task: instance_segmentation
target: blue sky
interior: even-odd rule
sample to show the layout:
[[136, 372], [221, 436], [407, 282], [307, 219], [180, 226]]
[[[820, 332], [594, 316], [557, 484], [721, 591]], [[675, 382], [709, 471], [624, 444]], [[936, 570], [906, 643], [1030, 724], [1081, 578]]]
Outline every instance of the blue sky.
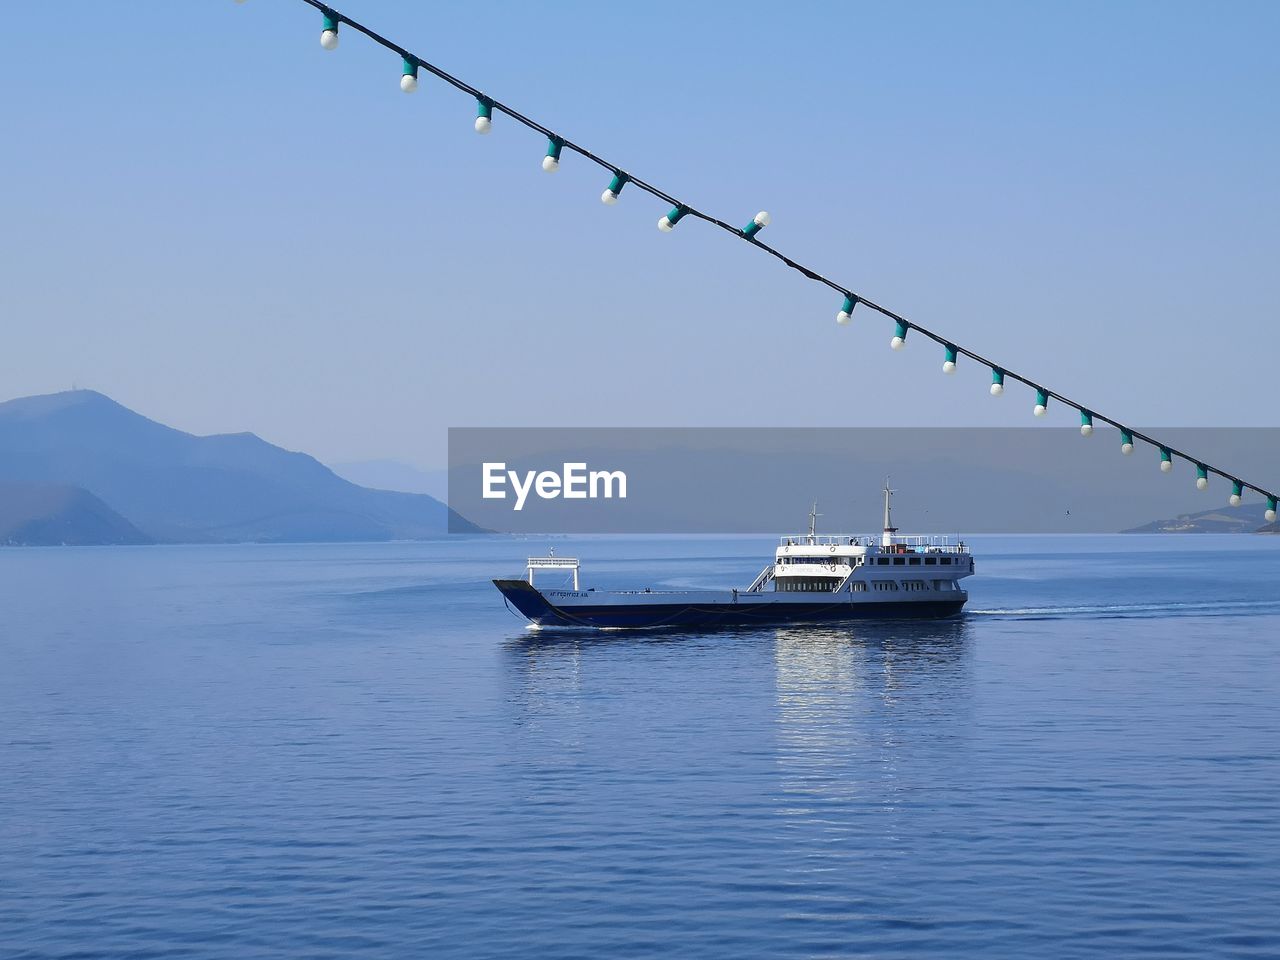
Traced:
[[[320, 16], [295, 0], [25, 4], [5, 9], [3, 183], [0, 396], [92, 386], [153, 417], [197, 433], [246, 430], [330, 461], [392, 457], [429, 467], [442, 463], [448, 425], [1024, 425], [1035, 399], [1016, 387], [994, 401], [980, 369], [942, 377], [940, 350], [916, 339], [899, 355], [886, 349], [893, 325], [870, 314], [838, 329], [835, 298], [739, 242], [694, 222], [660, 235], [661, 203], [629, 191], [615, 208], [601, 206], [602, 172], [568, 155], [555, 177], [540, 171], [543, 141], [499, 117], [489, 138], [475, 135], [471, 100], [427, 78], [413, 97], [399, 93], [397, 59], [349, 31], [333, 54], [319, 48]], [[863, 293], [1103, 412], [1138, 424], [1273, 426], [1280, 269], [1280, 60], [1274, 56], [1280, 6], [1267, 3], [877, 4], [843, 3], [407, 3], [343, 0], [340, 9], [663, 188], [733, 222], [770, 210], [766, 239]]]

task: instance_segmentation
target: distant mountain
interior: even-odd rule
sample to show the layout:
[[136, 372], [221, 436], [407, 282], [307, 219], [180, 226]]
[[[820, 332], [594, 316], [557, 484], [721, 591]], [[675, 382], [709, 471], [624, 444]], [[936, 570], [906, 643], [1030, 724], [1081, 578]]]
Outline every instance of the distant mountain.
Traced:
[[[249, 433], [197, 437], [165, 426], [131, 411], [100, 393], [82, 390], [19, 399], [0, 404], [0, 482], [78, 487], [94, 496], [147, 538], [168, 542], [265, 542], [415, 539], [443, 535], [450, 528], [447, 505], [429, 496], [366, 489], [345, 481], [310, 456], [278, 448]], [[455, 516], [453, 530], [479, 532], [479, 528]]]
[[426, 471], [399, 461], [383, 459], [340, 463], [331, 465], [331, 469], [340, 477], [360, 486], [377, 489], [426, 494], [446, 502], [448, 493], [448, 470]]
[[152, 542], [150, 538], [92, 494], [80, 487], [57, 484], [11, 483], [0, 482], [0, 544], [29, 546], [52, 545], [142, 544]]
[[1220, 507], [1196, 513], [1182, 514], [1170, 519], [1156, 521], [1122, 531], [1124, 533], [1235, 533], [1276, 532], [1277, 524], [1267, 524], [1264, 516], [1265, 508], [1264, 504], [1243, 504], [1238, 508]]

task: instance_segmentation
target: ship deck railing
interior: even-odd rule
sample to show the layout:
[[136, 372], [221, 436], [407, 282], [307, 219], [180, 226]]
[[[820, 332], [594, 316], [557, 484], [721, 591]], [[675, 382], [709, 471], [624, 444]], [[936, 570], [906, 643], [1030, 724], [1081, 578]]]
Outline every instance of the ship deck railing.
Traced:
[[780, 546], [863, 546], [873, 551], [900, 552], [905, 548], [908, 552], [935, 552], [968, 553], [970, 548], [962, 541], [945, 535], [915, 535], [901, 536], [894, 534], [892, 547], [886, 548], [881, 546], [879, 535], [870, 536], [864, 535], [796, 535], [779, 537]]
[[527, 559], [527, 580], [530, 585], [534, 586], [534, 571], [539, 570], [568, 570], [572, 575], [573, 588], [575, 592], [579, 590], [579, 559], [548, 556], [546, 557], [531, 557]]

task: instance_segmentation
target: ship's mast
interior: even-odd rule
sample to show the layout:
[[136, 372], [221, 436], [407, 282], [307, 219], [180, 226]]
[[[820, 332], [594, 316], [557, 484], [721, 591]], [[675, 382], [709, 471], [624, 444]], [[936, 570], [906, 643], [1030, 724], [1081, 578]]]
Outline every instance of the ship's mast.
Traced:
[[817, 511], [817, 501], [815, 500], [812, 505], [809, 517], [809, 524], [808, 541], [812, 546], [816, 541], [816, 520], [820, 515]]
[[897, 528], [892, 525], [891, 514], [891, 496], [895, 491], [889, 487], [889, 478], [886, 477], [884, 489], [884, 526], [881, 545], [886, 548], [893, 544], [893, 534], [897, 532]]

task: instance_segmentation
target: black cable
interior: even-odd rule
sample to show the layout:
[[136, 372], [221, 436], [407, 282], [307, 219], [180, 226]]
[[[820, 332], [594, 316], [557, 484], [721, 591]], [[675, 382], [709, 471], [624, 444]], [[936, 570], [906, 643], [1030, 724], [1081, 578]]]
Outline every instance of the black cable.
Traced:
[[614, 174], [624, 173], [634, 187], [684, 211], [684, 215], [702, 220], [752, 244], [810, 280], [820, 283], [852, 300], [854, 304], [874, 311], [910, 330], [917, 330], [922, 335], [1015, 381], [1023, 384], [1114, 428], [1204, 469], [1246, 489], [1251, 489], [1270, 500], [1276, 500], [1277, 496], [1263, 487], [1250, 483], [1138, 431], [1131, 429], [1028, 378], [991, 361], [861, 295], [794, 260], [753, 236], [747, 236], [743, 230], [685, 203], [507, 105], [461, 80], [318, 0], [301, 0], [336, 21], [344, 24], [456, 88], [490, 105], [492, 109], [547, 137]]

